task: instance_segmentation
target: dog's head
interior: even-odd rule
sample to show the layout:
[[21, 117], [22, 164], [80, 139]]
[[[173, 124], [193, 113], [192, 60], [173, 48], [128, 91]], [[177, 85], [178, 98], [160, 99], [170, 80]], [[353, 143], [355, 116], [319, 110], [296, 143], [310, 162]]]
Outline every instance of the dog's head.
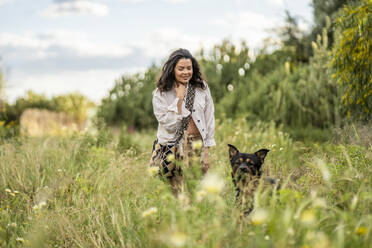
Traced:
[[268, 149], [261, 149], [252, 154], [246, 153], [242, 153], [234, 146], [230, 144], [228, 144], [229, 148], [229, 153], [230, 163], [232, 167], [232, 174], [234, 178], [237, 175], [250, 174], [248, 175], [255, 176], [261, 176], [261, 167], [264, 162], [266, 156], [269, 151]]

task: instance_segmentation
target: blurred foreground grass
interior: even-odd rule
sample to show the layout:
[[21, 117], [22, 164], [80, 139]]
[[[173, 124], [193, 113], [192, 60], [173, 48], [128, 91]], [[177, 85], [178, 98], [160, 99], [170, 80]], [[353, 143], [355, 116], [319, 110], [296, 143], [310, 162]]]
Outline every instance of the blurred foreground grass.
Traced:
[[[321, 247], [372, 247], [372, 150], [371, 145], [363, 146], [352, 144], [301, 142], [294, 142], [288, 134], [271, 124], [260, 123], [250, 125], [242, 120], [217, 122], [216, 139], [217, 145], [212, 151], [212, 166], [209, 177], [202, 179], [198, 170], [187, 170], [184, 194], [175, 200], [167, 184], [150, 175], [147, 165], [155, 132], [129, 134], [122, 130], [116, 141], [105, 128], [93, 135], [88, 134], [66, 138], [19, 138], [9, 139], [0, 145], [0, 247]], [[264, 147], [271, 149], [264, 165], [264, 174], [281, 179], [282, 189], [273, 196], [270, 192], [258, 191], [255, 196], [255, 210], [250, 216], [242, 217], [239, 207], [234, 203], [234, 190], [231, 180], [227, 149], [229, 142], [244, 152], [252, 152]]]

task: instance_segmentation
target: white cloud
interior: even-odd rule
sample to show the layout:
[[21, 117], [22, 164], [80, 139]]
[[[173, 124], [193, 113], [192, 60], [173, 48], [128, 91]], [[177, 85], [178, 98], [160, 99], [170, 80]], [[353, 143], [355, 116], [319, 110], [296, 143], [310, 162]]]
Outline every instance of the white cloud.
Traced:
[[269, 0], [269, 3], [272, 4], [280, 6], [284, 6], [285, 0]]
[[20, 34], [6, 33], [0, 33], [0, 50], [7, 54], [7, 58], [17, 58], [18, 56], [24, 60], [32, 60], [45, 59], [59, 57], [83, 58], [98, 57], [107, 57], [116, 58], [126, 56], [131, 53], [131, 49], [122, 45], [95, 42], [93, 37], [83, 33], [63, 30], [59, 30], [55, 31], [52, 31], [40, 33], [28, 32]]
[[7, 4], [8, 3], [14, 2], [16, 0], [0, 0], [0, 6], [3, 5]]
[[[156, 1], [161, 2], [173, 4], [186, 3], [191, 1], [189, 0], [158, 0]], [[121, 0], [121, 2], [126, 3], [139, 3], [150, 2], [150, 0]]]
[[105, 5], [100, 3], [96, 3], [91, 1], [81, 0], [71, 0], [67, 1], [60, 1], [56, 2], [51, 5], [41, 13], [44, 16], [51, 18], [55, 18], [72, 15], [88, 15], [105, 16], [109, 13], [109, 8]]
[[170, 51], [176, 49], [181, 48], [185, 48], [193, 52], [198, 51], [202, 47], [208, 49], [218, 42], [218, 40], [211, 37], [207, 37], [195, 36], [184, 33], [178, 29], [172, 28], [163, 28], [155, 31], [139, 41], [132, 45], [143, 51], [144, 55], [145, 55], [151, 58], [163, 58], [169, 55]]
[[98, 103], [99, 100], [107, 95], [109, 91], [114, 85], [115, 80], [119, 78], [124, 73], [132, 73], [145, 70], [145, 68], [141, 68], [127, 68], [111, 70], [107, 69], [75, 71], [62, 71], [54, 73], [49, 73], [21, 75], [14, 75], [7, 83], [8, 87], [4, 90], [6, 90], [5, 94], [10, 102], [14, 102], [19, 97], [25, 94], [26, 90], [33, 90], [33, 91], [41, 94], [45, 94], [49, 97], [56, 95], [64, 94], [74, 92], [82, 93]]
[[281, 25], [282, 21], [275, 18], [266, 16], [261, 14], [245, 11], [247, 12], [233, 13], [227, 13], [224, 17], [215, 20], [210, 23], [216, 26], [223, 30], [226, 36], [230, 38], [235, 42], [237, 42], [242, 39], [247, 41], [248, 45], [253, 47], [257, 47], [261, 44], [263, 39], [267, 37], [270, 30]]

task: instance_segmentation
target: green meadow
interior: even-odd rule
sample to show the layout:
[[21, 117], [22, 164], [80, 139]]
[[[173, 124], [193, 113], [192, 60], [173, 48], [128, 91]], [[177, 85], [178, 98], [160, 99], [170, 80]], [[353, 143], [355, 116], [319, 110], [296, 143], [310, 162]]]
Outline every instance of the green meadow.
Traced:
[[[123, 131], [115, 136], [109, 129], [103, 128], [94, 134], [74, 135], [69, 137], [19, 138], [5, 140], [0, 146], [0, 247], [318, 247], [372, 247], [372, 168], [372, 148], [368, 134], [361, 135], [357, 127], [335, 131], [333, 138], [326, 142], [294, 141], [289, 134], [273, 124], [249, 123], [242, 119], [216, 121], [216, 147], [212, 149], [211, 168], [207, 176], [202, 178], [197, 167], [185, 172], [184, 191], [177, 199], [172, 195], [168, 184], [149, 171], [148, 164], [155, 132], [135, 133], [130, 135]], [[242, 151], [253, 152], [264, 147], [270, 149], [263, 167], [264, 175], [280, 178], [282, 187], [277, 191], [259, 189], [254, 196], [254, 212], [243, 216], [241, 207], [235, 203], [235, 193], [231, 178], [227, 144], [232, 143]]]

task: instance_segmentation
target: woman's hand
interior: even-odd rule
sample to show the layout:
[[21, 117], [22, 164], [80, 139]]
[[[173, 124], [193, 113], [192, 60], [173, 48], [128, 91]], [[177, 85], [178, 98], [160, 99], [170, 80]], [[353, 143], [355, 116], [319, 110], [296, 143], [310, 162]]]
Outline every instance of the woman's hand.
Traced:
[[186, 84], [183, 84], [176, 82], [175, 89], [176, 93], [176, 97], [180, 99], [181, 101], [183, 100], [186, 93]]

